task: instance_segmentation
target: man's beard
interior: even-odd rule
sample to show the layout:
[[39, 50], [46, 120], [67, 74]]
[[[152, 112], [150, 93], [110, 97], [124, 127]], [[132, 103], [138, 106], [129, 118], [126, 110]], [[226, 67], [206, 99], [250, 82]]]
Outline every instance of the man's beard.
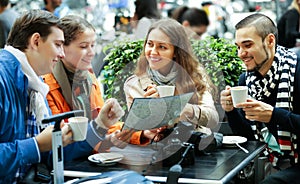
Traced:
[[259, 64], [254, 61], [256, 65], [256, 67], [252, 69], [247, 70], [248, 72], [252, 72], [256, 71], [260, 72], [259, 71], [264, 64], [269, 60], [269, 55], [267, 51], [266, 50], [265, 45], [263, 45], [263, 48], [265, 52], [266, 56], [266, 58]]

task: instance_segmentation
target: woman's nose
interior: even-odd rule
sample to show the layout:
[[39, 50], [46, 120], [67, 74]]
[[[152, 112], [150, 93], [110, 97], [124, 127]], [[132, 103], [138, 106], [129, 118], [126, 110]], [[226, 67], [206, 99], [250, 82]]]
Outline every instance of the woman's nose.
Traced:
[[89, 53], [88, 51], [89, 55], [90, 55], [94, 56], [95, 54], [95, 48], [94, 47], [90, 47], [89, 49]]
[[157, 48], [155, 45], [151, 50], [151, 54], [157, 54], [158, 53]]

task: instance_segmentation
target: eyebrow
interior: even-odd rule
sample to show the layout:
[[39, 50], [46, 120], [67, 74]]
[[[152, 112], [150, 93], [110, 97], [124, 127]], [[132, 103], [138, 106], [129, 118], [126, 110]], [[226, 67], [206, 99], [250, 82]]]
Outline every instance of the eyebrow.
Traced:
[[96, 43], [96, 41], [91, 41], [93, 42], [87, 41], [81, 41], [83, 42], [79, 42], [79, 44], [85, 44]]
[[[254, 42], [250, 40], [244, 40], [246, 41], [242, 41], [241, 44], [245, 44], [250, 42]], [[238, 46], [238, 45], [235, 41], [235, 45]]]

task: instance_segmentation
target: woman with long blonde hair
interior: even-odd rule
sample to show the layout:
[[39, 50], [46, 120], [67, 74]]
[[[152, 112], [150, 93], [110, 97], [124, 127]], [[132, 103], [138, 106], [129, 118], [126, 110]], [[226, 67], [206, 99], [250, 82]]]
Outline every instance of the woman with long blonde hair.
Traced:
[[[141, 55], [138, 61], [135, 74], [127, 79], [124, 86], [128, 108], [130, 108], [134, 98], [147, 97], [160, 97], [155, 86], [164, 85], [168, 85], [175, 86], [175, 95], [183, 94], [190, 92], [194, 92], [193, 97], [185, 107], [181, 113], [180, 118], [181, 121], [187, 121], [193, 123], [197, 127], [207, 127], [211, 128], [217, 125], [218, 120], [218, 114], [215, 108], [213, 99], [211, 93], [211, 83], [209, 78], [204, 69], [196, 59], [193, 53], [191, 45], [183, 26], [174, 19], [161, 19], [153, 24], [148, 31], [144, 44], [144, 47]], [[151, 134], [147, 134], [150, 132], [144, 131], [142, 135], [146, 135], [147, 138], [151, 138]]]

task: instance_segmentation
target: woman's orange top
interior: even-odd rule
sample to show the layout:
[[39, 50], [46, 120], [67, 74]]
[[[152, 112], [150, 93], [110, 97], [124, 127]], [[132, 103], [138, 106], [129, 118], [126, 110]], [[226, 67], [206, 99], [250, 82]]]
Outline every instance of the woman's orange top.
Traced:
[[[61, 91], [61, 88], [58, 82], [55, 78], [53, 74], [47, 74], [43, 76], [44, 83], [45, 82], [49, 87], [49, 92], [46, 97], [50, 108], [52, 112], [52, 114], [57, 114], [71, 111], [72, 109], [65, 99]], [[90, 99], [92, 114], [93, 119], [95, 119], [104, 103], [98, 82], [94, 73], [90, 72], [89, 73], [92, 79], [92, 87], [91, 92]], [[133, 134], [130, 141], [131, 144], [142, 145], [146, 144], [150, 141], [142, 142], [140, 141], [141, 133], [143, 132], [139, 131]], [[108, 131], [108, 135], [109, 134], [118, 130], [122, 130], [123, 122], [117, 122], [117, 123], [110, 127]]]

